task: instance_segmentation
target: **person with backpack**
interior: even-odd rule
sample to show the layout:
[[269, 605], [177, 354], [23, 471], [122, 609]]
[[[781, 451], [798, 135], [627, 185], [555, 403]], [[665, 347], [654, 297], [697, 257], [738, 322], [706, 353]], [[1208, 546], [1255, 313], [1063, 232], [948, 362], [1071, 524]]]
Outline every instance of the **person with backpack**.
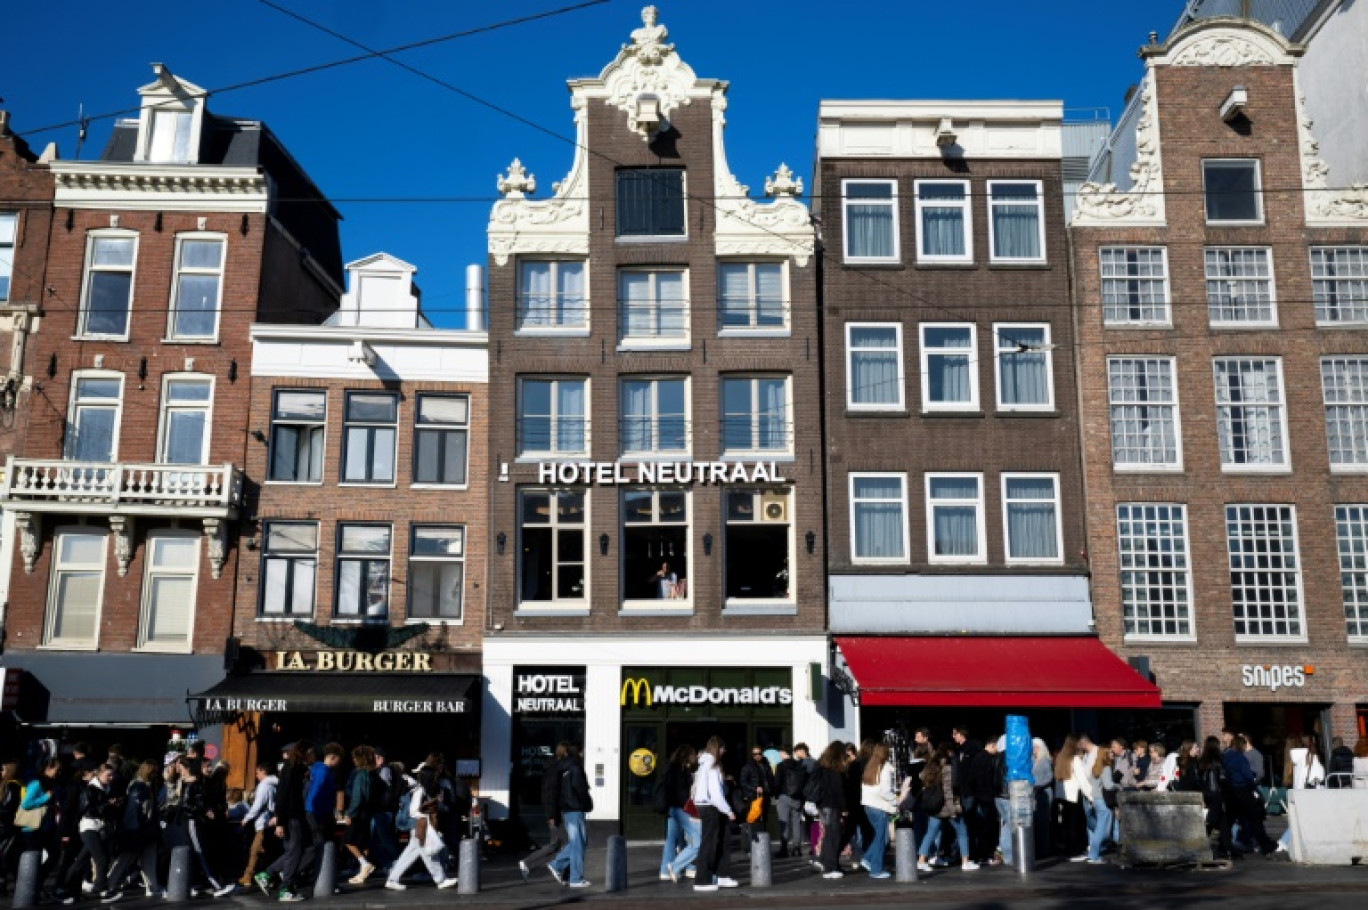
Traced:
[[256, 766], [255, 773], [257, 785], [254, 791], [252, 805], [240, 823], [244, 829], [253, 831], [244, 872], [237, 881], [244, 888], [251, 887], [257, 868], [267, 850], [267, 838], [272, 835], [268, 824], [275, 810], [275, 802], [278, 780], [269, 763], [261, 762]]
[[806, 826], [802, 793], [808, 774], [805, 760], [808, 756], [807, 744], [799, 743], [791, 749], [785, 745], [781, 750], [781, 759], [775, 773], [774, 789], [777, 794], [777, 808], [780, 825], [780, 838], [779, 857], [801, 856], [806, 838], [803, 833]]
[[1231, 819], [1225, 809], [1225, 795], [1228, 789], [1227, 779], [1222, 761], [1220, 740], [1215, 736], [1208, 736], [1204, 742], [1202, 751], [1196, 763], [1196, 774], [1205, 809], [1205, 826], [1208, 836], [1213, 831], [1218, 832], [1218, 842], [1214, 855], [1215, 859], [1229, 859], [1232, 854], [1232, 840]]
[[846, 785], [846, 774], [850, 760], [844, 743], [838, 741], [828, 744], [804, 788], [804, 800], [815, 805], [820, 823], [819, 858], [812, 864], [827, 879], [838, 879], [844, 877], [838, 863], [842, 847], [842, 833], [847, 811], [845, 795]]
[[656, 810], [665, 812], [667, 824], [665, 844], [662, 851], [660, 879], [678, 882], [680, 871], [689, 868], [699, 851], [701, 838], [701, 825], [697, 817], [688, 815], [693, 770], [697, 754], [694, 748], [686, 744], [678, 747], [672, 755], [653, 795]]
[[922, 773], [922, 794], [919, 798], [919, 809], [928, 815], [928, 826], [919, 851], [918, 871], [931, 873], [933, 865], [942, 866], [949, 864], [935, 859], [942, 827], [946, 822], [953, 828], [961, 856], [962, 871], [975, 871], [981, 867], [970, 858], [968, 831], [964, 821], [962, 804], [953, 784], [953, 771], [951, 761], [951, 750], [948, 744], [941, 744]]
[[[539, 848], [519, 862], [519, 870], [524, 882], [529, 881], [532, 870], [539, 866], [547, 863], [569, 844], [559, 809], [559, 793], [560, 777], [559, 764], [568, 754], [568, 744], [560, 743], [555, 748], [551, 759], [544, 769], [541, 788], [541, 801], [547, 815], [550, 837], [548, 844]], [[560, 881], [559, 872], [548, 867], [550, 873]]]
[[591, 884], [583, 875], [587, 839], [586, 814], [594, 808], [587, 777], [580, 762], [578, 750], [571, 743], [563, 743], [565, 755], [557, 764], [558, 777], [558, 808], [567, 841], [566, 845], [547, 866], [554, 876], [572, 888], [587, 888]]
[[[757, 744], [752, 748], [750, 760], [743, 766], [739, 774], [738, 789], [746, 804], [747, 812], [742, 818], [746, 836], [745, 846], [747, 853], [758, 837], [759, 833], [766, 831], [770, 804], [775, 791], [775, 776], [761, 746]], [[760, 804], [758, 816], [754, 810], [757, 800]]]
[[383, 801], [384, 793], [372, 793], [380, 787], [373, 787], [375, 766], [374, 751], [370, 746], [361, 745], [354, 748], [351, 754], [353, 766], [346, 785], [346, 804], [341, 817], [342, 824], [346, 827], [345, 847], [358, 864], [358, 872], [348, 880], [351, 885], [362, 885], [377, 868], [366, 855], [371, 843], [371, 822], [375, 809], [374, 796], [378, 796]]
[[306, 798], [308, 791], [309, 763], [314, 756], [312, 744], [300, 740], [285, 749], [285, 761], [280, 773], [276, 797], [276, 810], [269, 824], [284, 845], [284, 852], [271, 866], [255, 875], [254, 879], [260, 889], [270, 898], [272, 891], [278, 889], [277, 898], [283, 902], [295, 902], [305, 900], [297, 888], [300, 873], [312, 867], [315, 852], [307, 815]]
[[385, 749], [380, 746], [373, 749], [376, 768], [372, 780], [373, 792], [378, 784], [378, 795], [374, 793], [372, 801], [377, 807], [372, 816], [370, 859], [383, 873], [387, 873], [389, 867], [400, 852], [395, 835], [395, 817], [399, 808], [402, 785], [402, 780], [396, 776], [388, 761]]
[[439, 772], [437, 766], [425, 764], [418, 770], [418, 783], [404, 798], [405, 812], [415, 823], [407, 847], [394, 862], [385, 882], [385, 888], [398, 891], [407, 890], [401, 879], [409, 868], [420, 858], [438, 889], [448, 889], [458, 884], [457, 877], [447, 875], [439, 859], [445, 847], [436, 823], [436, 812], [440, 794]]
[[116, 838], [117, 856], [109, 873], [110, 889], [101, 903], [114, 903], [125, 896], [119, 887], [136, 865], [141, 873], [146, 892], [149, 896], [164, 897], [158, 873], [159, 819], [156, 800], [158, 768], [155, 762], [144, 762], [138, 768], [133, 779], [127, 787], [122, 820]]
[[82, 893], [86, 874], [94, 866], [94, 892], [104, 897], [109, 896], [107, 875], [108, 857], [105, 847], [106, 827], [113, 828], [120, 808], [107, 792], [114, 778], [114, 769], [107, 765], [101, 765], [92, 772], [77, 798], [76, 809], [76, 827], [81, 848], [72, 861], [64, 883], [67, 894], [62, 903], [71, 904]]

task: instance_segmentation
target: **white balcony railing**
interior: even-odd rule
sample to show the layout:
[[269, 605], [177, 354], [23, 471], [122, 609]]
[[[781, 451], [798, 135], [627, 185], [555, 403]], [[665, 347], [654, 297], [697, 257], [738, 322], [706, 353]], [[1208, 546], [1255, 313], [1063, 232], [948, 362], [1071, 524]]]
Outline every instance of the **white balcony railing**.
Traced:
[[204, 466], [190, 465], [79, 462], [54, 459], [17, 459], [12, 456], [7, 459], [3, 486], [0, 490], [0, 498], [9, 508], [42, 511], [92, 511], [111, 510], [133, 514], [188, 509], [197, 516], [234, 513], [241, 499], [242, 475], [231, 463]]

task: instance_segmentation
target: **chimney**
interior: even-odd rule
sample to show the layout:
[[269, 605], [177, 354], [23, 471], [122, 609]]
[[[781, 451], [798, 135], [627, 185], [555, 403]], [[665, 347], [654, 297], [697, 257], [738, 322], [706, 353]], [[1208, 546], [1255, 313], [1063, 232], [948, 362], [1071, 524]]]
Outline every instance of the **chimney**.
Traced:
[[469, 264], [466, 269], [466, 290], [465, 294], [466, 308], [466, 328], [471, 331], [477, 331], [482, 332], [486, 330], [484, 307], [484, 294], [483, 267], [478, 264]]

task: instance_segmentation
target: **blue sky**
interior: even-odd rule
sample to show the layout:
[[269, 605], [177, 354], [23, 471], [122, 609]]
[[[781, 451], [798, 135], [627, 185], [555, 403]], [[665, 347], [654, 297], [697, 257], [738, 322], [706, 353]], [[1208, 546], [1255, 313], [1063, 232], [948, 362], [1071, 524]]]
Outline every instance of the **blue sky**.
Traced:
[[[464, 264], [486, 262], [485, 228], [497, 177], [516, 156], [536, 175], [543, 199], [571, 165], [573, 127], [565, 79], [597, 74], [640, 22], [641, 0], [613, 1], [400, 54], [403, 62], [548, 130], [552, 136], [379, 59], [214, 95], [208, 104], [215, 113], [265, 120], [342, 212], [343, 249], [348, 261], [382, 249], [417, 265], [426, 309], [438, 325], [462, 325]], [[1100, 106], [1118, 116], [1124, 91], [1142, 75], [1135, 52], [1151, 29], [1166, 35], [1182, 9], [1182, 0], [1107, 3], [1079, 0], [976, 0], [966, 3], [884, 0], [844, 4], [806, 0], [668, 0], [656, 4], [677, 51], [699, 76], [730, 80], [727, 137], [728, 164], [755, 195], [781, 160], [810, 182], [817, 106], [822, 98], [1062, 99], [1071, 114]], [[255, 0], [142, 7], [77, 0], [73, 3], [19, 3], [6, 13], [6, 63], [0, 91], [14, 127], [38, 149], [53, 140], [67, 159], [75, 154], [76, 128], [34, 131], [74, 119], [80, 103], [94, 116], [137, 105], [136, 87], [150, 81], [153, 60], [209, 90], [359, 54], [358, 49]], [[483, 3], [406, 0], [271, 0], [358, 42], [383, 49], [571, 6], [578, 0], [505, 0]], [[81, 158], [97, 157], [113, 120], [94, 119]]]

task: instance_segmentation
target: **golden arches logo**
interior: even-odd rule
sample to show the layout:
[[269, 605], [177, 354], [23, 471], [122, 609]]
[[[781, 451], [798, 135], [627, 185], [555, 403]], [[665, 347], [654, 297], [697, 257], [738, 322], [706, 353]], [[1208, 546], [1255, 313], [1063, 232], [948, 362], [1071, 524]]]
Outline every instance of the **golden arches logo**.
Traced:
[[632, 695], [632, 703], [639, 706], [642, 702], [643, 694], [646, 707], [653, 706], [653, 695], [651, 686], [648, 680], [641, 678], [626, 678], [623, 683], [620, 692], [620, 706], [627, 707], [629, 690]]

